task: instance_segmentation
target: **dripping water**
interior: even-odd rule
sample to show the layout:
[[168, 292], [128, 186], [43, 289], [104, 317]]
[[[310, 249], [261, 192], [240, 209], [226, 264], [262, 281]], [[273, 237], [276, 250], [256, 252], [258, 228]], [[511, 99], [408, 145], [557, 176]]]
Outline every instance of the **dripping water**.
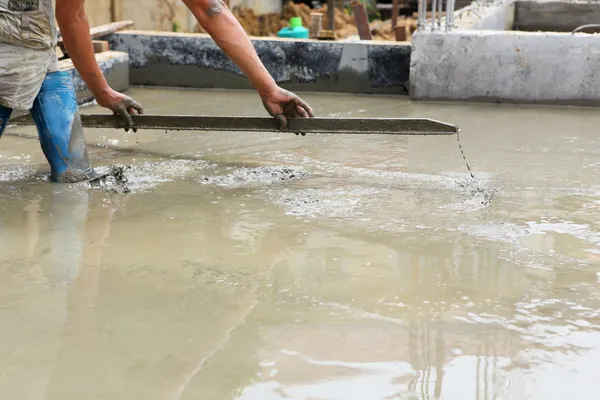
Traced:
[[[492, 190], [486, 191], [480, 187], [479, 183], [475, 177], [471, 168], [467, 160], [463, 149], [460, 141], [459, 132], [457, 131], [456, 135], [458, 146], [464, 161], [473, 183], [475, 187], [473, 191], [472, 187], [469, 191], [472, 195], [479, 195], [484, 196], [480, 203], [483, 205], [489, 205], [496, 194], [496, 190]], [[467, 189], [466, 185], [460, 185]]]
[[473, 173], [469, 164], [468, 163], [462, 147], [460, 141], [459, 137], [459, 133], [457, 130], [456, 136], [459, 148], [461, 152], [463, 159], [471, 177], [471, 178], [475, 180], [475, 177]]

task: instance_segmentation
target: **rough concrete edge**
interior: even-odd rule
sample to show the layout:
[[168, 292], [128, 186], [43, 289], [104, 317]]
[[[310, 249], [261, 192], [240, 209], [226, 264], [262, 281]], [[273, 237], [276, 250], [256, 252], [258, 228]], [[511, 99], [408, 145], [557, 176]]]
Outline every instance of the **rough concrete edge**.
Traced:
[[[273, 61], [275, 55], [263, 49], [271, 49], [279, 44], [290, 43], [283, 47], [291, 52], [288, 62], [292, 66], [266, 65], [279, 85], [291, 90], [323, 92], [408, 95], [408, 90], [411, 44], [406, 42], [360, 41], [322, 41], [306, 39], [298, 40], [282, 38], [250, 38], [262, 58]], [[189, 64], [190, 60], [198, 57], [205, 51], [222, 52], [208, 34], [127, 30], [103, 37], [117, 50], [128, 52], [130, 56], [130, 71], [133, 84], [142, 84], [148, 86], [204, 87], [234, 89], [251, 89], [244, 76], [230, 60], [215, 60], [215, 66], [206, 64], [206, 60]], [[320, 48], [329, 53], [314, 70], [294, 66], [293, 60], [307, 48]], [[176, 64], [171, 67], [176, 75], [190, 74], [192, 67], [199, 69], [206, 77], [201, 79], [195, 72], [193, 78], [181, 83], [174, 75], [167, 76], [164, 69], [171, 63]], [[155, 42], [158, 38], [174, 38], [173, 43], [169, 42], [150, 51], [147, 43]], [[178, 54], [178, 48], [188, 48], [189, 54]], [[157, 57], [158, 62], [146, 66], [148, 60]], [[387, 53], [391, 61], [385, 67], [381, 61], [386, 61]], [[330, 65], [337, 56], [334, 67]], [[188, 64], [180, 64], [185, 59]], [[190, 43], [182, 47], [181, 43]]]
[[[258, 36], [249, 36], [251, 41], [280, 42], [288, 42], [293, 43], [297, 42], [308, 43], [321, 43], [319, 44], [336, 43], [342, 44], [345, 43], [357, 43], [373, 45], [406, 45], [410, 42], [385, 41], [381, 40], [373, 40], [369, 41], [363, 40], [341, 40], [333, 41], [309, 39], [300, 39]], [[165, 31], [138, 30], [122, 30], [114, 33], [116, 35], [148, 35], [165, 36], [185, 38], [204, 38], [212, 40], [210, 35], [203, 33], [177, 32]], [[101, 39], [104, 40], [113, 33]]]
[[[490, 29], [480, 29], [476, 30], [472, 29], [456, 29], [447, 33], [443, 32], [444, 35], [456, 35], [458, 34], [465, 37], [470, 36], [504, 36], [508, 37], [513, 36], [523, 36], [554, 37], [558, 38], [565, 37], [578, 37], [597, 38], [600, 34], [580, 32], [574, 34], [567, 32], [551, 32], [537, 31], [533, 32], [529, 31], [502, 31]], [[440, 34], [440, 32], [421, 32], [420, 35], [435, 34]]]
[[[95, 55], [96, 60], [109, 85], [115, 90], [123, 92], [128, 90], [130, 86], [129, 82], [129, 56], [127, 53], [115, 51], [102, 52]], [[73, 78], [78, 104], [81, 105], [91, 102], [93, 98], [70, 59], [59, 61], [59, 67], [61, 71], [70, 71]], [[28, 111], [15, 110], [11, 118], [16, 118], [28, 114]]]

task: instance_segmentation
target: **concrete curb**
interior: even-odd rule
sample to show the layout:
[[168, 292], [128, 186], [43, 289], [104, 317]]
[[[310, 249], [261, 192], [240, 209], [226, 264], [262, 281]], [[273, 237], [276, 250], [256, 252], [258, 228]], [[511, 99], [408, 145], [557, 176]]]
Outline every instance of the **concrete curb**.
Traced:
[[447, 33], [424, 33], [413, 36], [414, 48], [411, 67], [410, 98], [422, 100], [463, 100], [483, 102], [501, 102], [539, 104], [600, 105], [600, 80], [595, 77], [600, 67], [600, 41], [593, 35], [574, 35], [558, 33], [548, 33], [485, 31], [464, 30]]
[[[478, 15], [468, 15], [457, 24], [461, 29], [445, 32], [422, 31], [415, 34], [412, 40], [413, 46], [410, 71], [410, 98], [416, 100], [449, 100], [522, 104], [543, 104], [589, 106], [600, 106], [600, 81], [597, 77], [597, 72], [600, 68], [600, 41], [598, 36], [580, 33], [572, 34], [571, 30], [582, 24], [593, 22], [597, 15], [590, 10], [600, 11], [597, 5], [557, 2], [519, 1], [507, 1], [463, 10], [475, 9]], [[557, 31], [529, 32], [541, 28]], [[517, 30], [519, 26], [529, 31]]]
[[[336, 42], [305, 40], [290, 40], [275, 38], [251, 38], [259, 56], [278, 84], [290, 90], [330, 92], [408, 94], [408, 88], [411, 47], [409, 43], [381, 42]], [[251, 89], [249, 82], [239, 69], [222, 51], [208, 35], [163, 32], [123, 31], [105, 37], [112, 49], [128, 53], [130, 58], [130, 82], [134, 85], [236, 89]]]

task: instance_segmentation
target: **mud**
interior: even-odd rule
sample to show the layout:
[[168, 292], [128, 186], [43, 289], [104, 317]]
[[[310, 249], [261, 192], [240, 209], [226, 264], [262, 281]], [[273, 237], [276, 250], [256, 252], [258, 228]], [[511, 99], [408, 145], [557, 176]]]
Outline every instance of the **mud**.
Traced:
[[128, 180], [125, 175], [125, 170], [133, 168], [130, 166], [113, 166], [107, 171], [99, 172], [99, 176], [89, 182], [91, 187], [99, 187], [114, 193], [128, 193], [132, 190], [127, 186]]
[[[107, 176], [101, 181], [69, 185], [48, 182], [48, 171], [33, 129], [10, 127], [0, 142], [0, 393], [2, 398], [219, 399], [505, 399], [542, 400], [559, 398], [596, 399], [598, 391], [596, 366], [600, 360], [600, 144], [597, 132], [600, 116], [594, 109], [416, 103], [393, 97], [302, 94], [319, 116], [425, 117], [456, 124], [461, 128], [460, 142], [473, 173], [471, 177], [454, 136], [326, 135], [297, 136], [286, 133], [234, 132], [190, 132], [87, 130], [91, 162]], [[254, 92], [145, 89], [129, 93], [153, 114], [265, 115]], [[95, 106], [85, 112], [103, 112]]]

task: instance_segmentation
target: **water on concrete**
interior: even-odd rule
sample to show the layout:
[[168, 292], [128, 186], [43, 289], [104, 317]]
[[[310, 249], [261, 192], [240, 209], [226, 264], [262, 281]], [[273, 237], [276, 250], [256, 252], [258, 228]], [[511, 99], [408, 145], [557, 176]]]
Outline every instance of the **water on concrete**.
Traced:
[[[344, 399], [596, 399], [599, 388], [597, 366], [600, 360], [600, 156], [599, 113], [591, 109], [473, 105], [415, 104], [394, 97], [305, 95], [319, 116], [425, 116], [460, 125], [463, 148], [478, 181], [473, 185], [454, 137], [374, 137], [244, 133], [88, 131], [92, 161], [103, 169], [122, 164], [129, 192], [85, 185], [59, 186], [46, 182], [47, 168], [31, 128], [12, 128], [0, 141], [0, 395], [7, 399]], [[131, 92], [152, 113], [265, 115], [255, 93], [137, 89]]]

